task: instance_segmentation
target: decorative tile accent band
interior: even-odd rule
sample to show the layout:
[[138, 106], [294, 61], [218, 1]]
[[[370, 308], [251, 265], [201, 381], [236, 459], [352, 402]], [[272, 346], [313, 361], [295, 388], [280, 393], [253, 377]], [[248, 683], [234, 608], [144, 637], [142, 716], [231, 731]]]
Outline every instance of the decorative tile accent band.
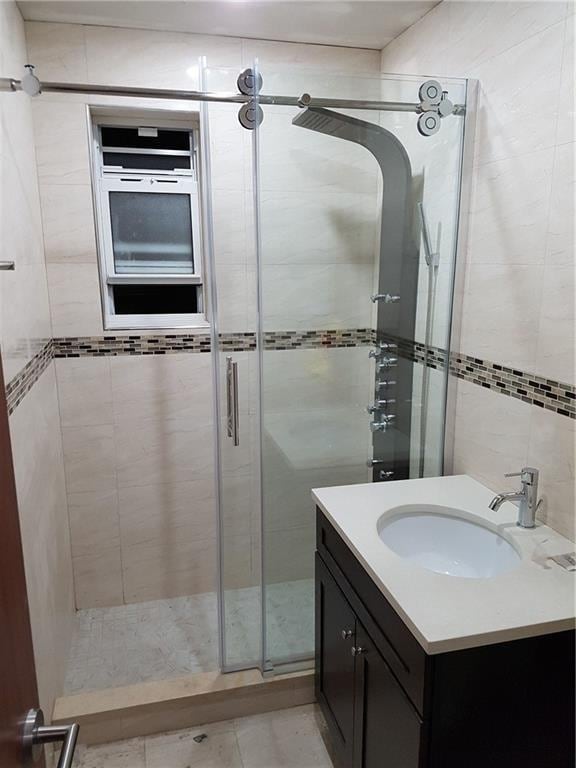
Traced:
[[347, 329], [343, 330], [313, 330], [264, 332], [264, 348], [268, 350], [284, 350], [302, 348], [347, 347], [353, 347], [374, 344], [375, 336], [373, 329]]
[[210, 352], [211, 344], [209, 334], [180, 334], [154, 335], [150, 334], [140, 335], [115, 335], [76, 337], [61, 337], [53, 339], [54, 347], [54, 358], [73, 358], [99, 356], [137, 355], [163, 355], [168, 353], [187, 352]]
[[[64, 337], [48, 340], [39, 351], [7, 385], [6, 392], [9, 413], [13, 412], [47, 367], [53, 358], [73, 358], [99, 356], [138, 355], [161, 355], [185, 352], [200, 353], [211, 351], [210, 334], [193, 334], [139, 335], [88, 337]], [[458, 353], [450, 353], [449, 374], [499, 393], [519, 399], [529, 404], [546, 409], [576, 420], [576, 387], [508, 367], [501, 364]], [[352, 347], [370, 345], [376, 343], [376, 332], [371, 329], [347, 329], [343, 330], [278, 331], [264, 333], [264, 349], [271, 350]], [[398, 344], [398, 355], [438, 370], [446, 370], [447, 350], [387, 335], [383, 340]], [[256, 333], [220, 333], [221, 351], [250, 351], [256, 349]]]
[[450, 374], [496, 392], [519, 399], [529, 404], [549, 410], [576, 420], [576, 387], [571, 385], [531, 374], [493, 362], [458, 353], [452, 353], [450, 357]]
[[[576, 387], [569, 384], [549, 379], [493, 362], [459, 353], [451, 352], [449, 370], [451, 375], [491, 390], [523, 401], [576, 420]], [[385, 339], [398, 344], [398, 355], [438, 370], [445, 370], [447, 356], [446, 349], [430, 346], [427, 350], [424, 344], [389, 336]]]
[[30, 390], [53, 359], [53, 345], [52, 340], [47, 340], [40, 349], [28, 362], [17, 375], [12, 378], [5, 388], [8, 411], [9, 414], [13, 413], [16, 408]]

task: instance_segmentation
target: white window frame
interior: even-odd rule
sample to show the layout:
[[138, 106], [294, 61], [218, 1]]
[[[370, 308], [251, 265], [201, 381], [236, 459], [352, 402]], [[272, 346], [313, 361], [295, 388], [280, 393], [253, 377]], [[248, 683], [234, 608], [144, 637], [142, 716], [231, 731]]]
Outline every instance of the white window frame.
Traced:
[[[144, 110], [126, 112], [122, 109], [122, 114], [93, 112], [91, 116], [92, 182], [95, 207], [104, 325], [105, 330], [159, 329], [174, 328], [207, 328], [208, 324], [204, 310], [203, 286], [203, 258], [197, 148], [199, 143], [197, 114], [190, 120], [172, 120]], [[116, 191], [169, 194], [188, 194], [190, 201], [194, 274], [182, 274], [118, 273], [115, 269], [109, 197], [109, 193]], [[160, 171], [153, 169], [127, 169], [103, 164], [103, 152], [113, 148], [101, 147], [100, 128], [106, 126], [138, 127], [143, 125], [159, 128], [175, 128], [188, 131], [192, 135], [191, 158], [191, 168], [172, 171]], [[119, 284], [174, 284], [199, 286], [198, 295], [198, 312], [186, 314], [149, 314], [119, 315], [114, 312], [113, 286]], [[180, 154], [169, 150], [165, 154]], [[125, 149], [117, 148], [124, 153]]]

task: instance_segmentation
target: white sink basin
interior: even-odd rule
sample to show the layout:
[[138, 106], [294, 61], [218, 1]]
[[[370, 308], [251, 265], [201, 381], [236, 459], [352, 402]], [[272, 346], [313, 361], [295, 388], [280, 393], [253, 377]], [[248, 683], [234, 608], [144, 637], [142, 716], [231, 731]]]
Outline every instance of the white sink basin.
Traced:
[[392, 509], [379, 518], [377, 526], [380, 539], [396, 554], [420, 567], [443, 574], [466, 578], [489, 578], [512, 569], [520, 563], [520, 555], [511, 543], [496, 530], [487, 526], [485, 522], [473, 516], [448, 507], [432, 505], [406, 505]]

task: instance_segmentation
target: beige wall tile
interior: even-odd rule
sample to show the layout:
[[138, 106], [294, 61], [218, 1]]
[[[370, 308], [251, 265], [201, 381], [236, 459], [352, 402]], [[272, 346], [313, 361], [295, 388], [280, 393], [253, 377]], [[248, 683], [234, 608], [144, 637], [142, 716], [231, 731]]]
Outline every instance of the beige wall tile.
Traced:
[[117, 422], [135, 419], [184, 419], [198, 426], [212, 423], [212, 396], [211, 355], [182, 353], [156, 356], [119, 356], [110, 360], [111, 369], [114, 416]]
[[576, 502], [575, 495], [576, 480], [575, 475], [575, 462], [576, 428], [573, 420], [538, 408], [532, 408], [528, 452], [528, 461], [530, 465], [540, 469], [540, 494], [544, 500], [538, 516], [552, 527], [572, 540], [576, 542], [576, 522], [574, 511]]
[[80, 25], [42, 22], [26, 22], [26, 41], [30, 60], [35, 65], [39, 78], [44, 81], [75, 82], [85, 83], [87, 79], [86, 56], [84, 34], [84, 27]]
[[73, 557], [74, 576], [76, 596], [76, 605], [78, 609], [106, 606], [120, 605], [124, 602], [120, 546], [116, 545], [97, 553]]
[[120, 535], [118, 505], [118, 494], [115, 487], [97, 491], [73, 492], [68, 494], [68, 511], [70, 519], [70, 528], [73, 557], [80, 558], [105, 552], [110, 549], [117, 549], [120, 542]]
[[88, 74], [89, 81], [128, 86], [192, 89], [199, 88], [198, 61], [200, 56], [206, 55], [212, 67], [241, 67], [241, 40], [233, 38], [110, 27], [86, 26], [85, 31]]
[[102, 491], [116, 486], [116, 466], [113, 429], [112, 425], [98, 425], [96, 426], [63, 427], [62, 431], [67, 489], [69, 493], [78, 493], [90, 491]]
[[194, 481], [128, 487], [119, 489], [120, 521], [123, 547], [155, 543], [169, 547], [174, 540], [214, 539], [216, 535], [216, 514], [214, 494], [214, 483], [212, 479]]
[[371, 50], [353, 49], [327, 45], [315, 45], [246, 39], [243, 42], [243, 64], [248, 67], [257, 57], [261, 68], [281, 66], [320, 70], [326, 70], [327, 72], [374, 73], [378, 71], [379, 61], [379, 53]]
[[73, 184], [90, 185], [90, 178], [87, 133], [87, 117], [85, 105], [79, 102], [59, 100], [44, 96], [33, 103], [34, 128], [38, 169], [38, 177], [41, 184]]
[[212, 477], [213, 467], [213, 424], [195, 424], [190, 420], [167, 418], [142, 421], [138, 419], [117, 421], [114, 427], [117, 459], [118, 488], [164, 483], [183, 482]]
[[543, 274], [542, 295], [536, 361], [531, 370], [540, 375], [571, 384], [575, 383], [575, 349], [576, 345], [575, 330], [575, 271], [574, 266], [547, 265]]
[[96, 241], [91, 189], [88, 184], [81, 185], [43, 184], [41, 189], [42, 211], [46, 260], [50, 262], [77, 263], [97, 264]]
[[573, 141], [556, 147], [555, 153], [546, 248], [546, 262], [551, 265], [573, 265], [574, 259], [574, 215], [576, 184], [576, 172], [574, 164], [575, 154], [575, 145]]
[[227, 531], [222, 539], [221, 544], [222, 582], [225, 589], [239, 589], [259, 584], [259, 575], [256, 570], [256, 564], [253, 558], [252, 547], [253, 538], [249, 535], [229, 535]]
[[103, 335], [103, 326], [100, 289], [97, 264], [76, 264], [50, 263], [47, 267], [53, 336]]
[[54, 699], [62, 694], [66, 662], [72, 636], [74, 603], [70, 540], [54, 366], [50, 365], [10, 418], [10, 428], [19, 507], [21, 531], [40, 703], [46, 714], [51, 713]]
[[480, 80], [480, 112], [477, 131], [476, 158], [479, 163], [516, 156], [555, 145], [563, 43], [565, 25], [562, 21], [526, 39], [494, 58], [484, 60], [469, 73]]
[[55, 360], [60, 406], [61, 426], [66, 427], [109, 425], [113, 424], [112, 394], [110, 368], [110, 358], [85, 357], [76, 359], [72, 358], [63, 358]]
[[554, 150], [550, 148], [518, 157], [483, 164], [475, 169], [475, 185], [470, 216], [470, 230], [467, 257], [473, 263], [509, 264], [527, 265], [544, 263], [545, 246], [554, 156]]
[[529, 371], [533, 369], [536, 357], [538, 322], [538, 310], [542, 294], [543, 266], [472, 264], [468, 267], [468, 283], [464, 298], [460, 347], [465, 353]]
[[575, 27], [573, 14], [574, 10], [574, 3], [570, 1], [569, 6], [573, 15], [567, 15], [563, 51], [562, 71], [559, 98], [558, 122], [556, 140], [557, 144], [573, 142], [575, 138], [574, 89], [574, 43]]
[[122, 555], [124, 590], [124, 598], [127, 603], [214, 591], [216, 587], [216, 539], [207, 539], [193, 540], [175, 536], [170, 540], [147, 542], [123, 547]]

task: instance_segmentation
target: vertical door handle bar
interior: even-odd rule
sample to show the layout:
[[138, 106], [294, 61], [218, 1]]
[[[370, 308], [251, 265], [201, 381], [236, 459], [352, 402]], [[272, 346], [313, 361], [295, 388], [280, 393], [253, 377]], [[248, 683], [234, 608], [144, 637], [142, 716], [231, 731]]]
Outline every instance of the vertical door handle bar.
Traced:
[[234, 361], [231, 356], [226, 356], [226, 392], [227, 414], [227, 436], [232, 438], [234, 446], [239, 446], [239, 418], [238, 395], [238, 363]]
[[233, 442], [234, 446], [239, 446], [239, 417], [238, 394], [238, 362], [232, 362], [232, 381], [233, 387], [232, 391], [233, 409]]
[[227, 428], [227, 437], [233, 437], [233, 399], [232, 395], [233, 381], [233, 361], [231, 356], [226, 356], [226, 402], [227, 414], [226, 418]]

